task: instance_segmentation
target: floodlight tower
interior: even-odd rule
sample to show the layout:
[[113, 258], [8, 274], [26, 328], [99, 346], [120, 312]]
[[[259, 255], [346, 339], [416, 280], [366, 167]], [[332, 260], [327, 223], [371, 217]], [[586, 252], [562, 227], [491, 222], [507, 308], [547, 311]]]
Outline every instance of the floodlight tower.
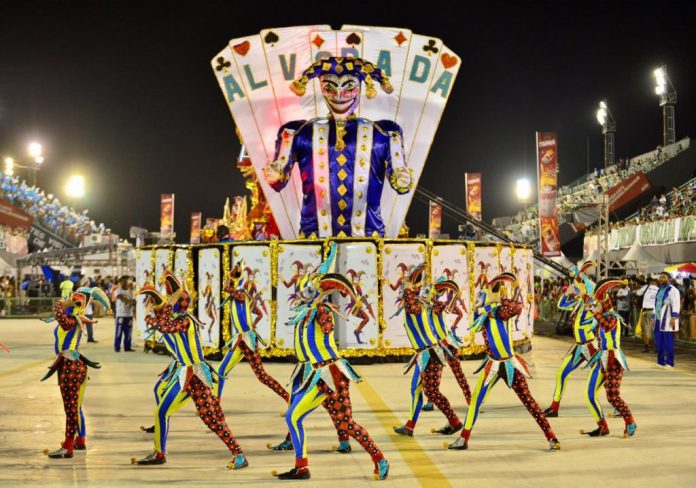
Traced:
[[675, 110], [677, 99], [677, 93], [667, 73], [666, 65], [662, 65], [653, 72], [656, 81], [655, 92], [659, 97], [659, 104], [663, 109], [663, 146], [667, 146], [676, 142], [676, 133]]
[[599, 107], [596, 114], [597, 120], [602, 127], [602, 132], [604, 135], [604, 159], [605, 169], [609, 166], [613, 165], [615, 161], [615, 146], [614, 137], [616, 130], [616, 124], [613, 116], [607, 105], [606, 100], [599, 101]]

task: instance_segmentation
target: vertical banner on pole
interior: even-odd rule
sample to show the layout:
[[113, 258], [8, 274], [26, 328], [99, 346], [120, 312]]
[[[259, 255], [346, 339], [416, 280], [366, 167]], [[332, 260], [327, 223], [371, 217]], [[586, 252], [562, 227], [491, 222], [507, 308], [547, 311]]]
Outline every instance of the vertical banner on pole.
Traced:
[[482, 199], [481, 173], [465, 173], [466, 199], [466, 210], [468, 214], [475, 219], [481, 221], [482, 219], [482, 208], [481, 197]]
[[539, 208], [539, 222], [541, 250], [542, 254], [549, 257], [560, 256], [561, 252], [557, 212], [557, 183], [558, 161], [557, 134], [550, 132], [536, 132], [536, 138]]
[[434, 202], [430, 201], [429, 206], [429, 239], [438, 239], [441, 233], [442, 213], [442, 206]]
[[192, 212], [191, 215], [190, 244], [200, 244], [200, 232], [201, 226], [202, 216], [201, 212]]
[[161, 208], [160, 231], [161, 238], [167, 240], [172, 238], [174, 223], [174, 194], [161, 194]]

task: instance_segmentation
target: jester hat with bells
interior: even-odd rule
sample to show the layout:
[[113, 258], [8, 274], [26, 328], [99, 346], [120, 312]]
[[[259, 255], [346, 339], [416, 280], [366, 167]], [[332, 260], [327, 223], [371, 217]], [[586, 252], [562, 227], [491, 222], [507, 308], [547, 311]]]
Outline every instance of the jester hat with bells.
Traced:
[[225, 279], [223, 284], [223, 288], [227, 291], [234, 290], [238, 289], [243, 282], [244, 272], [246, 267], [243, 259], [236, 263], [230, 270], [229, 274]]
[[311, 319], [316, 311], [315, 305], [323, 303], [341, 316], [335, 305], [325, 301], [333, 292], [337, 292], [354, 303], [360, 303], [351, 281], [341, 274], [333, 272], [337, 250], [336, 244], [332, 243], [328, 258], [314, 271], [305, 273], [298, 282], [298, 292], [293, 307], [297, 313], [290, 322], [292, 326], [305, 318], [308, 313], [312, 313]]
[[461, 293], [459, 286], [454, 280], [446, 279], [441, 278], [435, 282], [431, 288], [430, 299], [434, 301], [445, 294], [448, 294], [449, 300], [446, 304], [446, 310], [451, 311], [457, 299]]
[[621, 286], [625, 286], [628, 284], [627, 280], [623, 280], [608, 278], [599, 281], [596, 286], [592, 298], [591, 305], [595, 311], [601, 304], [601, 313], [613, 312], [613, 306], [608, 292], [613, 288]]
[[68, 299], [63, 304], [68, 308], [72, 307], [72, 315], [77, 318], [82, 328], [87, 324], [95, 323], [95, 321], [88, 318], [84, 315], [86, 309], [93, 300], [102, 305], [107, 312], [111, 309], [110, 301], [104, 291], [96, 287], [79, 287], [76, 291], [72, 292]]
[[586, 274], [587, 270], [597, 265], [597, 263], [593, 261], [585, 261], [579, 269], [576, 265], [571, 266], [569, 274], [575, 287], [579, 290], [583, 297], [587, 295], [592, 296], [594, 292], [595, 286], [594, 282]]
[[374, 86], [374, 81], [378, 82], [383, 91], [388, 94], [393, 92], [393, 88], [387, 76], [382, 70], [372, 63], [361, 58], [343, 57], [329, 57], [318, 60], [307, 68], [302, 75], [291, 83], [290, 88], [297, 96], [302, 96], [305, 94], [307, 85], [310, 80], [325, 75], [331, 74], [339, 76], [351, 75], [357, 77], [360, 81], [365, 83], [366, 89], [365, 93], [368, 99], [376, 98], [377, 92]]

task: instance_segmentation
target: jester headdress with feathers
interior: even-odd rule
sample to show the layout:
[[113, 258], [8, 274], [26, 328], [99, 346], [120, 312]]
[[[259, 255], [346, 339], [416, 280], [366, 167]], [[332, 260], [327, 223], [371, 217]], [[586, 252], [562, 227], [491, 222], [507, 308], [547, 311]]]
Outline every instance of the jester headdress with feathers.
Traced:
[[574, 280], [574, 284], [580, 291], [582, 295], [588, 295], [592, 296], [594, 291], [595, 285], [593, 281], [587, 276], [587, 270], [597, 265], [597, 263], [593, 261], [585, 261], [579, 269], [577, 266], [573, 265], [570, 270], [570, 277]]
[[346, 297], [353, 303], [359, 303], [357, 294], [350, 280], [341, 274], [333, 272], [337, 250], [336, 244], [332, 242], [329, 254], [316, 270], [307, 272], [299, 279], [297, 295], [292, 306], [295, 316], [289, 321], [289, 325], [294, 325], [302, 321], [308, 314], [312, 314], [310, 321], [316, 312], [316, 306], [322, 303], [328, 306], [339, 315], [338, 307], [326, 301], [332, 293], [337, 292]]
[[366, 93], [367, 98], [372, 99], [378, 94], [374, 86], [374, 81], [378, 82], [384, 92], [388, 94], [393, 92], [393, 88], [386, 74], [379, 68], [370, 62], [359, 58], [345, 57], [327, 57], [319, 60], [315, 62], [304, 71], [300, 77], [293, 81], [290, 87], [291, 91], [298, 96], [302, 96], [305, 94], [307, 85], [310, 80], [325, 75], [331, 74], [339, 76], [351, 75], [356, 77], [366, 85]]

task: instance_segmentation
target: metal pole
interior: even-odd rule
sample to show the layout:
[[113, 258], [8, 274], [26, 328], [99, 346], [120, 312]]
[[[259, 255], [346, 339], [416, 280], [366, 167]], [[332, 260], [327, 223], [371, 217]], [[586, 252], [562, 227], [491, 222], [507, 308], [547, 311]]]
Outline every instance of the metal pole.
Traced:
[[672, 104], [664, 104], [663, 107], [663, 146], [667, 146], [676, 143], [675, 111], [675, 106]]

